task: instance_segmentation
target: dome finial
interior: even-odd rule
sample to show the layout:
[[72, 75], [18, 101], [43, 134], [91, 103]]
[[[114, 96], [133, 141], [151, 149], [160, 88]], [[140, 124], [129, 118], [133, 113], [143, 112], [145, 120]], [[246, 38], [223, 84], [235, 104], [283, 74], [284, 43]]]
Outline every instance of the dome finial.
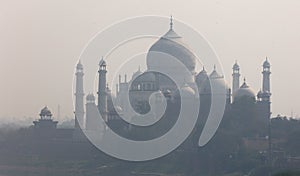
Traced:
[[170, 19], [170, 28], [172, 31], [173, 27], [173, 18], [171, 14]]
[[138, 70], [140, 73], [140, 66], [139, 64]]
[[203, 64], [203, 71], [205, 71], [205, 66]]
[[243, 80], [244, 82], [245, 84], [246, 82], [246, 78], [245, 76]]
[[216, 65], [214, 63], [214, 71], [216, 71]]

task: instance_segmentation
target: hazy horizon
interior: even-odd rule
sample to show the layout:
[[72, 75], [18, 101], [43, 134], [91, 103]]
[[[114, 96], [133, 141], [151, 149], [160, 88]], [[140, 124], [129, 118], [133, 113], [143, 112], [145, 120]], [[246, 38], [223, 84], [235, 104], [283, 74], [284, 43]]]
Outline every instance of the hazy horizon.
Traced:
[[[128, 1], [94, 1], [90, 3], [83, 1], [53, 1], [41, 2], [32, 0], [26, 1], [13, 1], [2, 2], [0, 13], [0, 21], [2, 28], [0, 28], [0, 78], [1, 82], [0, 101], [1, 110], [0, 115], [2, 122], [14, 117], [16, 121], [25, 117], [37, 118], [41, 109], [46, 105], [50, 108], [55, 118], [57, 114], [57, 108], [60, 104], [60, 117], [73, 117], [72, 85], [74, 70], [80, 54], [85, 45], [95, 34], [111, 24], [129, 17], [148, 15], [168, 16], [172, 14], [175, 19], [187, 23], [202, 34], [211, 44], [220, 58], [227, 82], [231, 86], [232, 65], [237, 60], [241, 68], [241, 81], [245, 76], [248, 84], [257, 92], [261, 89], [262, 75], [262, 64], [267, 56], [271, 65], [272, 116], [279, 114], [290, 116], [292, 112], [296, 118], [300, 116], [300, 100], [296, 97], [300, 97], [300, 84], [297, 80], [297, 71], [300, 63], [297, 59], [300, 55], [299, 43], [300, 39], [300, 23], [296, 20], [299, 15], [300, 2], [295, 0], [285, 1], [276, 1], [267, 0], [262, 2], [257, 0], [242, 2], [237, 0], [221, 1], [185, 1], [185, 7], [181, 1], [140, 1], [136, 0]], [[167, 31], [168, 24], [164, 26], [157, 26], [163, 33]]]

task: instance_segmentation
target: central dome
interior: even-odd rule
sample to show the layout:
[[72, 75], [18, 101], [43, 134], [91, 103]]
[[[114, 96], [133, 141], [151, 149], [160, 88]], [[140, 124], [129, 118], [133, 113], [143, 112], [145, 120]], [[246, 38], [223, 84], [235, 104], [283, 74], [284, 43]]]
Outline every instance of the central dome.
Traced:
[[[175, 70], [178, 66], [178, 64], [172, 63], [170, 61], [166, 61], [166, 55], [170, 55], [174, 57], [184, 64], [187, 69], [192, 73], [195, 74], [196, 57], [190, 49], [183, 41], [182, 37], [177, 34], [172, 28], [172, 25], [170, 29], [170, 30], [157, 41], [157, 42], [152, 45], [148, 52], [147, 57], [147, 68], [150, 70], [156, 70], [163, 67], [166, 68], [170, 68], [174, 67]], [[161, 55], [153, 54], [150, 53], [162, 53]], [[166, 54], [165, 56], [162, 54]]]

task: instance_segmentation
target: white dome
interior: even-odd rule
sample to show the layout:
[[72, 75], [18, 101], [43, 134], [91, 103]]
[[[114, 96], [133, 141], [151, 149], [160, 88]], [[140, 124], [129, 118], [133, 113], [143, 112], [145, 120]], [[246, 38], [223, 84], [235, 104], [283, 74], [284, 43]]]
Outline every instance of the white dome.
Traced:
[[225, 78], [223, 76], [219, 74], [216, 70], [216, 66], [214, 66], [214, 69], [210, 75], [209, 74], [210, 79], [212, 79]]
[[246, 83], [245, 81], [242, 86], [235, 92], [233, 96], [234, 98], [234, 100], [236, 100], [243, 97], [255, 98], [255, 93]]
[[46, 106], [41, 110], [40, 115], [41, 116], [50, 116], [51, 118], [52, 114], [50, 110], [49, 110], [47, 106]]
[[196, 78], [202, 79], [206, 79], [208, 76], [207, 72], [204, 67], [203, 67], [202, 71], [197, 74]]
[[134, 80], [135, 83], [142, 82], [155, 82], [156, 80], [156, 78], [154, 72], [145, 72], [143, 73], [142, 73], [133, 79], [131, 80]]
[[139, 71], [134, 72], [132, 76], [132, 80], [133, 80], [142, 74], [143, 72], [140, 71], [140, 67], [138, 70]]
[[214, 84], [215, 88], [216, 86], [216, 90], [217, 92], [215, 93], [223, 93], [225, 89], [227, 94], [227, 92], [228, 92], [230, 88], [229, 87], [224, 78], [218, 78], [216, 79], [211, 79], [211, 84], [215, 83]]
[[204, 67], [203, 67], [202, 71], [197, 74], [195, 80], [198, 86], [198, 87], [204, 84], [204, 82], [208, 79], [208, 75]]
[[186, 44], [182, 41], [182, 37], [181, 37], [174, 32], [173, 29], [171, 29], [155, 43], [152, 45], [148, 52], [147, 57], [147, 65], [148, 69], [153, 70], [159, 70], [156, 68], [166, 67], [166, 68], [177, 67], [173, 63], [167, 62], [169, 63], [164, 63], [164, 56], [162, 55], [158, 55], [162, 57], [157, 57], [157, 55], [150, 53], [160, 53], [168, 55], [170, 55], [176, 58], [187, 67], [189, 71], [193, 73], [195, 72], [196, 58], [196, 57]]

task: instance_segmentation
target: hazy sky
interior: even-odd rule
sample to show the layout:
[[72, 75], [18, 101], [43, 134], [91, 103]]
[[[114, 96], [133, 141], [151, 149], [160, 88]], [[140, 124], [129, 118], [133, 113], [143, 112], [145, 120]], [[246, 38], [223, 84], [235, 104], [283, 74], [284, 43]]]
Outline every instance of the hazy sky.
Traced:
[[261, 86], [261, 66], [267, 55], [272, 65], [271, 71], [272, 111], [274, 115], [280, 114], [289, 115], [293, 109], [295, 115], [300, 114], [300, 87], [298, 69], [299, 71], [300, 43], [300, 1], [294, 0], [277, 1], [273, 0], [221, 0], [217, 1], [211, 0], [203, 1], [197, 0], [191, 1], [159, 0], [87, 1], [57, 0], [45, 1], [35, 0], [19, 1], [12, 0], [8, 1], [1, 1], [0, 10], [0, 79], [1, 83], [0, 94], [0, 119], [11, 118], [38, 117], [39, 110], [47, 104], [56, 116], [58, 103], [61, 107], [61, 116], [73, 117], [72, 92], [72, 84], [74, 67], [83, 48], [90, 38], [105, 27], [117, 21], [130, 17], [144, 15], [157, 15], [168, 16], [172, 14], [175, 18], [192, 26], [206, 37], [215, 49], [221, 60], [227, 81], [231, 84], [231, 71], [232, 65], [236, 59], [241, 67], [242, 77], [246, 76], [248, 84], [257, 92]]

